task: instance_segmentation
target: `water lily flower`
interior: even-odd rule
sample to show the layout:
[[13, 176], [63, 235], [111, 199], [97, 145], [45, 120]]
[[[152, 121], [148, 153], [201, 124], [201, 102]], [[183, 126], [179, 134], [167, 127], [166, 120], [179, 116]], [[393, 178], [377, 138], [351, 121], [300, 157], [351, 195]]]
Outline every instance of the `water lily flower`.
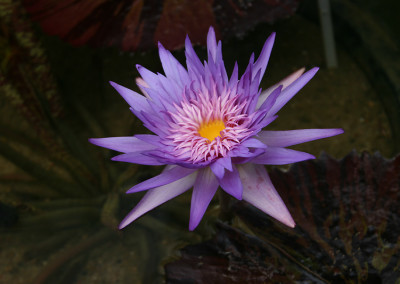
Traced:
[[132, 193], [148, 190], [146, 194], [120, 224], [120, 230], [149, 211], [169, 200], [193, 188], [190, 212], [189, 230], [194, 230], [201, 220], [218, 187], [238, 200], [244, 200], [288, 226], [294, 227], [295, 223], [281, 198], [272, 184], [264, 165], [281, 165], [316, 158], [310, 154], [285, 148], [293, 145], [343, 133], [343, 129], [306, 129], [286, 131], [262, 131], [265, 127], [277, 118], [276, 114], [317, 72], [319, 68], [314, 68], [304, 73], [304, 69], [297, 71], [263, 92], [258, 86], [265, 72], [275, 38], [275, 32], [269, 36], [256, 62], [253, 54], [243, 75], [238, 78], [238, 65], [235, 64], [232, 75], [228, 77], [222, 57], [221, 42], [217, 43], [214, 30], [210, 27], [207, 40], [208, 61], [202, 63], [196, 54], [188, 37], [185, 42], [186, 69], [159, 43], [159, 54], [165, 74], [154, 73], [137, 64], [137, 69], [141, 77], [137, 82], [144, 95], [140, 94], [113, 82], [111, 84], [129, 104], [131, 110], [153, 134], [144, 134], [125, 137], [93, 138], [89, 140], [93, 144], [124, 153], [112, 158], [112, 160], [146, 165], [167, 165], [162, 173], [130, 188], [126, 193]]

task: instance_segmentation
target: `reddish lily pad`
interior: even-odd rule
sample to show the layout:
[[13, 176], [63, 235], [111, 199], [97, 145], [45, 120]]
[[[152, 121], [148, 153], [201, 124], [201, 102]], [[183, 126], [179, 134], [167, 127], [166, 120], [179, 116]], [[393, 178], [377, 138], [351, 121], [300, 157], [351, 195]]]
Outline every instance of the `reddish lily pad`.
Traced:
[[159, 40], [169, 49], [176, 49], [183, 46], [186, 34], [188, 34], [193, 42], [204, 44], [208, 28], [213, 25], [218, 35], [224, 36], [240, 35], [261, 22], [271, 23], [294, 14], [300, 0], [287, 0], [277, 1], [273, 0], [257, 1], [182, 1], [170, 0], [164, 1], [122, 0], [104, 0], [100, 1], [82, 0], [66, 0], [62, 1], [46, 0], [24, 0], [24, 6], [32, 16], [33, 20], [38, 22], [46, 33], [59, 36], [74, 45], [111, 46], [117, 46], [126, 51], [153, 48]]
[[[383, 158], [378, 154], [372, 155], [364, 153], [360, 156], [353, 152], [339, 161], [323, 154], [318, 160], [297, 163], [286, 172], [275, 169], [270, 172], [272, 181], [290, 210], [297, 225], [294, 230], [280, 224], [250, 205], [238, 201], [233, 210], [241, 220], [256, 236], [251, 236], [227, 226], [222, 226], [213, 240], [182, 250], [182, 259], [166, 266], [167, 280], [177, 284], [184, 277], [198, 283], [206, 282], [193, 277], [205, 272], [209, 277], [208, 282], [216, 283], [228, 278], [233, 283], [247, 283], [257, 281], [272, 283], [289, 283], [295, 281], [310, 281], [314, 283], [398, 283], [400, 277], [400, 155], [390, 161]], [[270, 274], [261, 273], [265, 278], [254, 280], [253, 275], [259, 275], [261, 271], [270, 271], [272, 266], [274, 273]], [[242, 264], [238, 271], [228, 269], [235, 266], [238, 258]], [[284, 271], [286, 279], [278, 278]], [[257, 274], [252, 270], [257, 267]], [[199, 264], [193, 265], [195, 259]]]

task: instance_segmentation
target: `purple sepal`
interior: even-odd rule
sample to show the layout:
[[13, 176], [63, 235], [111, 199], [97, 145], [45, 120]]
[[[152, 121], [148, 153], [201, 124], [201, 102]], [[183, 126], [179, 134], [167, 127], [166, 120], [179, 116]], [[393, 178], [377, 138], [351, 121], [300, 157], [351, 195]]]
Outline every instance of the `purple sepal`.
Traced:
[[238, 168], [243, 186], [243, 199], [284, 224], [293, 228], [295, 223], [283, 201], [277, 192], [272, 183], [264, 166], [260, 165], [255, 165], [250, 163], [245, 165], [242, 165]]
[[222, 178], [218, 179], [220, 185], [223, 190], [234, 197], [239, 200], [242, 200], [242, 196], [243, 190], [242, 182], [240, 178], [239, 174], [235, 166], [234, 165], [232, 171], [226, 171], [224, 176]]
[[220, 179], [224, 176], [225, 170], [226, 169], [229, 171], [233, 171], [231, 159], [230, 157], [223, 157], [225, 158], [220, 158], [215, 161], [214, 163], [210, 164], [210, 167], [214, 174]]
[[329, 137], [337, 135], [344, 133], [343, 129], [298, 129], [300, 130], [277, 131], [261, 131], [258, 135], [259, 140], [271, 147], [286, 147], [306, 142]]
[[143, 96], [129, 89], [114, 82], [110, 81], [109, 83], [113, 86], [129, 105], [134, 109], [138, 111], [143, 111], [141, 110], [150, 111], [150, 107], [146, 98], [146, 97]]
[[95, 145], [106, 148], [116, 151], [125, 153], [132, 152], [136, 152], [150, 150], [156, 147], [150, 144], [149, 144], [134, 137], [109, 137], [105, 138], [89, 138], [89, 142]]
[[169, 184], [151, 189], [148, 191], [136, 206], [123, 220], [119, 225], [119, 229], [123, 228], [144, 214], [158, 206], [190, 189], [193, 185], [195, 181], [197, 176], [197, 172], [195, 172], [190, 175]]
[[174, 166], [174, 167], [164, 171], [160, 174], [154, 177], [144, 181], [136, 185], [131, 188], [126, 192], [127, 194], [141, 191], [156, 187], [162, 186], [166, 184], [168, 184], [184, 177], [192, 173], [197, 170], [193, 169], [183, 168], [178, 166]]
[[164, 162], [149, 156], [145, 155], [146, 152], [135, 152], [131, 153], [128, 153], [119, 155], [112, 158], [111, 159], [111, 160], [116, 161], [133, 163], [137, 164], [148, 165], [165, 165], [166, 163]]
[[219, 185], [217, 179], [213, 173], [210, 168], [205, 168], [198, 171], [198, 175], [194, 184], [191, 203], [190, 213], [189, 230], [192, 231], [197, 227], [201, 220]]
[[267, 67], [270, 56], [275, 39], [276, 34], [274, 31], [267, 39], [264, 45], [259, 57], [255, 63], [254, 64], [254, 69], [256, 73], [258, 70], [262, 70], [261, 71], [260, 77], [258, 83], [260, 83], [263, 76]]
[[268, 147], [264, 153], [252, 159], [252, 163], [258, 164], [269, 165], [284, 165], [311, 159], [315, 159], [315, 156], [308, 153], [285, 148], [275, 147]]
[[302, 75], [290, 85], [282, 91], [280, 95], [277, 99], [275, 103], [272, 107], [270, 111], [268, 112], [268, 116], [274, 115], [301, 89], [312, 79], [319, 69], [318, 67], [313, 68]]

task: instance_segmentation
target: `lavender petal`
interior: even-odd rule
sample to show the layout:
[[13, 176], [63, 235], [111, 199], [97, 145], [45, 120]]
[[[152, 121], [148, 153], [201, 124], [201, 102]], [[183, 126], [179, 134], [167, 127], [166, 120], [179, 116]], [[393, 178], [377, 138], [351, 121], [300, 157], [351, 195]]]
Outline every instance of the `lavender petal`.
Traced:
[[123, 220], [119, 226], [119, 230], [123, 228], [144, 214], [158, 206], [175, 197], [181, 194], [186, 191], [193, 186], [197, 176], [197, 172], [194, 173], [176, 181], [159, 187], [154, 188], [149, 190], [136, 206]]
[[219, 183], [222, 189], [226, 192], [234, 197], [239, 200], [242, 200], [243, 188], [241, 180], [238, 172], [235, 166], [233, 166], [233, 170], [231, 171], [226, 171], [225, 174], [222, 179], [219, 179]]
[[306, 142], [338, 135], [344, 133], [343, 129], [298, 129], [300, 130], [277, 131], [261, 131], [258, 135], [258, 139], [264, 143], [271, 147], [286, 147]]
[[259, 148], [263, 149], [267, 148], [267, 145], [263, 143], [263, 142], [258, 139], [254, 138], [250, 138], [241, 143], [242, 146], [249, 148]]
[[133, 193], [161, 186], [168, 184], [185, 177], [186, 176], [191, 174], [197, 170], [193, 169], [190, 169], [177, 166], [172, 167], [172, 168], [165, 170], [160, 174], [154, 177], [144, 181], [136, 185], [129, 189], [126, 193]]
[[213, 62], [216, 62], [217, 60], [217, 50], [218, 52], [216, 38], [214, 29], [212, 28], [214, 27], [210, 27], [208, 32], [207, 39], [207, 46], [208, 52], [209, 58], [208, 56], [208, 61], [213, 60]]
[[150, 150], [155, 148], [155, 146], [142, 141], [135, 137], [118, 137], [96, 138], [89, 138], [89, 142], [95, 145], [113, 150], [120, 152], [126, 153], [130, 152], [134, 152]]
[[138, 111], [142, 111], [142, 110], [146, 111], [150, 111], [151, 110], [147, 100], [146, 97], [143, 96], [133, 91], [114, 82], [110, 81], [110, 83], [118, 92], [130, 106], [134, 109]]
[[282, 165], [289, 164], [310, 159], [315, 159], [315, 157], [309, 153], [297, 151], [295, 150], [277, 147], [267, 147], [264, 153], [258, 156], [251, 160], [251, 162], [256, 164], [271, 165]]
[[261, 165], [247, 164], [242, 166], [238, 167], [243, 186], [243, 199], [254, 206], [286, 225], [293, 228], [295, 223], [283, 201], [277, 192], [272, 183], [265, 168]]
[[189, 77], [187, 72], [185, 69], [174, 56], [159, 43], [158, 45], [159, 49], [159, 55], [165, 74], [168, 79], [172, 79], [175, 82], [179, 84], [181, 88], [182, 88], [189, 83]]
[[131, 152], [133, 153], [128, 153], [119, 155], [112, 158], [111, 160], [114, 161], [127, 162], [136, 164], [149, 165], [162, 165], [166, 164], [166, 163], [155, 158], [143, 154], [146, 152]]
[[[270, 56], [275, 39], [276, 34], [272, 33], [267, 39], [260, 54], [260, 55], [257, 60], [254, 64], [253, 72], [253, 76], [257, 74], [258, 70], [262, 70], [261, 71], [258, 84], [261, 80], [264, 74], [267, 67]], [[254, 79], [254, 78], [255, 77], [251, 78]]]
[[305, 73], [296, 80], [281, 92], [276, 101], [267, 115], [270, 116], [276, 114], [294, 95], [310, 81], [319, 69], [318, 67], [315, 67]]
[[190, 213], [189, 230], [192, 231], [197, 227], [201, 220], [219, 185], [217, 179], [213, 173], [210, 168], [205, 168], [198, 171], [198, 175], [194, 185], [192, 196]]
[[305, 69], [304, 67], [303, 67], [286, 77], [282, 80], [262, 92], [258, 99], [257, 106], [258, 109], [264, 102], [278, 86], [282, 85], [282, 90], [286, 88], [296, 80], [304, 73]]
[[232, 171], [233, 169], [231, 158], [232, 157], [226, 157], [217, 159], [216, 161], [209, 165], [214, 174], [220, 179], [224, 176], [225, 170], [226, 168], [228, 171]]
[[[257, 105], [256, 109], [261, 110], [269, 111], [275, 103], [283, 88], [283, 87], [284, 86], [280, 85], [274, 89], [259, 107]], [[260, 101], [261, 100], [257, 101], [260, 102]]]

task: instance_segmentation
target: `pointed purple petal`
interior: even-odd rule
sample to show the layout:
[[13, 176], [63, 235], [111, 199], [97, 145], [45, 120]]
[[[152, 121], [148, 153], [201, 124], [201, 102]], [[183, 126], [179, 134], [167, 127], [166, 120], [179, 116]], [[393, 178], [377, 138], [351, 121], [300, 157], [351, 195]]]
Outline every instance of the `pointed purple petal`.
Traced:
[[159, 43], [158, 45], [159, 49], [159, 54], [162, 65], [165, 72], [166, 77], [173, 80], [178, 83], [181, 87], [189, 83], [189, 79], [188, 74], [186, 70], [174, 56]]
[[305, 73], [296, 80], [290, 85], [281, 92], [280, 96], [278, 96], [277, 100], [268, 113], [269, 116], [277, 113], [294, 95], [310, 81], [319, 69], [318, 67], [315, 67]]
[[233, 170], [232, 165], [231, 158], [229, 157], [226, 157], [218, 159], [218, 163], [219, 163], [225, 168], [229, 171], [232, 171]]
[[198, 175], [196, 181], [194, 185], [192, 196], [190, 213], [189, 230], [192, 231], [197, 227], [201, 220], [219, 185], [217, 179], [213, 173], [210, 168], [205, 168], [198, 171]]
[[110, 81], [110, 83], [118, 92], [131, 107], [136, 110], [140, 111], [144, 110], [145, 111], [149, 111], [150, 107], [146, 98], [138, 93], [133, 91], [114, 82]]
[[225, 173], [225, 169], [219, 162], [218, 164], [218, 159], [217, 161], [211, 164], [210, 167], [210, 168], [214, 174], [216, 176], [220, 179], [223, 178], [223, 177]]
[[214, 174], [220, 179], [224, 176], [225, 170], [226, 168], [228, 171], [232, 171], [232, 165], [231, 158], [229, 157], [223, 157], [225, 158], [220, 158], [210, 165], [210, 167]]
[[108, 137], [106, 138], [89, 138], [89, 142], [95, 145], [113, 150], [125, 153], [142, 151], [154, 149], [156, 147], [134, 137]]
[[[260, 55], [257, 60], [254, 64], [253, 72], [253, 76], [257, 75], [258, 70], [262, 70], [261, 71], [258, 84], [260, 82], [264, 74], [267, 67], [270, 56], [274, 42], [276, 33], [272, 33], [267, 39], [260, 54]], [[255, 77], [251, 78], [254, 79], [254, 78]]]
[[148, 134], [136, 134], [135, 137], [149, 144], [151, 144], [155, 146], [161, 147], [164, 145], [159, 141], [161, 141], [160, 137], [156, 135]]
[[207, 47], [209, 56], [208, 60], [209, 62], [211, 58], [214, 62], [216, 62], [217, 56], [217, 45], [215, 33], [213, 27], [210, 27], [208, 32], [207, 39]]
[[246, 163], [250, 161], [256, 157], [264, 153], [265, 151], [264, 149], [256, 148], [251, 151], [247, 148], [243, 147], [243, 149], [240, 149], [238, 152], [236, 149], [231, 152], [232, 158], [233, 158], [232, 161], [234, 164], [241, 164]]
[[249, 148], [259, 148], [263, 149], [267, 148], [267, 145], [266, 145], [261, 141], [255, 138], [250, 138], [241, 143], [242, 146]]
[[119, 227], [120, 230], [144, 214], [158, 206], [175, 197], [181, 194], [187, 190], [192, 187], [196, 179], [197, 173], [196, 171], [190, 175], [169, 184], [155, 188], [149, 190], [132, 211], [124, 218]]
[[273, 165], [282, 165], [289, 164], [306, 160], [311, 159], [315, 159], [315, 157], [311, 154], [290, 149], [275, 147], [268, 147], [263, 154], [260, 155], [251, 160], [251, 162], [256, 164]]
[[274, 121], [278, 116], [276, 115], [272, 116], [265, 116], [263, 120], [262, 120], [257, 124], [257, 128], [260, 129], [261, 129], [265, 127]]
[[232, 74], [229, 80], [229, 89], [232, 89], [237, 85], [238, 81], [238, 66], [237, 62], [235, 62], [234, 69], [233, 68]]
[[152, 88], [156, 88], [159, 84], [159, 80], [158, 75], [152, 72], [146, 68], [138, 64], [137, 63], [136, 68], [140, 75], [147, 85]]
[[140, 111], [138, 111], [132, 108], [130, 108], [131, 112], [138, 118], [142, 121], [144, 126], [150, 130], [152, 132], [160, 136], [165, 134], [165, 129], [162, 127], [158, 127], [161, 125], [155, 119], [157, 114], [153, 112], [150, 114], [146, 112]]
[[222, 189], [226, 192], [234, 197], [239, 200], [243, 200], [242, 199], [243, 188], [239, 173], [234, 165], [232, 171], [226, 171], [225, 174], [222, 179], [219, 179], [219, 183]]
[[[275, 103], [279, 95], [281, 94], [283, 86], [281, 85], [279, 85], [279, 86], [275, 88], [259, 107], [256, 107], [256, 109], [262, 110], [269, 111]], [[261, 100], [257, 101], [260, 102], [260, 101]]]
[[144, 181], [136, 185], [129, 189], [126, 193], [132, 193], [141, 191], [165, 185], [171, 183], [188, 175], [196, 171], [195, 169], [191, 169], [185, 168], [178, 166], [176, 166], [164, 171], [160, 174], [154, 177]]
[[158, 159], [143, 154], [143, 152], [134, 152], [132, 153], [128, 153], [119, 155], [112, 158], [111, 160], [115, 161], [126, 162], [137, 164], [148, 165], [164, 165], [167, 163], [158, 160]]
[[238, 168], [243, 186], [243, 199], [284, 224], [293, 228], [295, 223], [283, 201], [277, 192], [272, 183], [265, 168], [261, 165], [247, 164]]
[[259, 140], [269, 146], [274, 147], [286, 147], [306, 142], [338, 135], [344, 133], [343, 129], [298, 129], [300, 130], [278, 131], [261, 131], [258, 135]]
[[[186, 64], [190, 75], [191, 74], [197, 76], [201, 76], [201, 75], [203, 71], [204, 67], [201, 62], [194, 50], [192, 45], [188, 36], [186, 36], [185, 42], [185, 46]], [[195, 79], [193, 78], [191, 77], [191, 79]]]
[[260, 106], [278, 86], [282, 85], [282, 91], [286, 88], [296, 80], [304, 73], [305, 69], [304, 67], [284, 78], [284, 79], [262, 92], [258, 99], [257, 106], [258, 109]]

